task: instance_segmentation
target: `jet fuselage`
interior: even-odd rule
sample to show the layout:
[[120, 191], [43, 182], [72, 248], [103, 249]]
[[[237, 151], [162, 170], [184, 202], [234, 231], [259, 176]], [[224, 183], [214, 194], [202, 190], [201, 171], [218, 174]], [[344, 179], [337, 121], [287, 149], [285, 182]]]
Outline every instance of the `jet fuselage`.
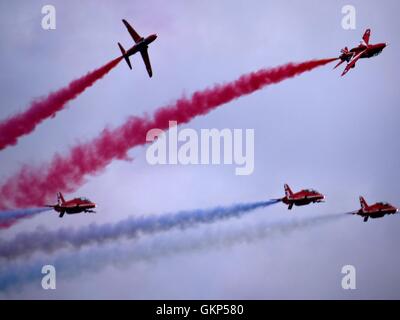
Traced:
[[156, 40], [157, 36], [156, 34], [153, 34], [145, 38], [141, 38], [143, 39], [141, 41], [137, 43], [128, 50], [126, 51], [126, 55], [130, 56], [135, 54], [135, 53], [139, 52], [144, 49], [147, 49], [148, 45], [151, 43]]
[[349, 51], [353, 53], [356, 55], [361, 52], [367, 49], [360, 57], [361, 58], [371, 58], [371, 57], [379, 55], [387, 45], [386, 43], [377, 43], [379, 44], [368, 45], [368, 48], [366, 45], [362, 44], [361, 44], [357, 47], [354, 48]]
[[289, 205], [291, 203], [297, 206], [301, 206], [310, 204], [312, 203], [321, 202], [324, 200], [324, 196], [315, 194], [316, 195], [306, 195], [299, 197], [289, 197], [289, 199], [286, 195], [285, 197], [281, 199], [282, 202]]
[[361, 208], [357, 213], [359, 215], [364, 217], [367, 216], [370, 218], [380, 218], [386, 215], [394, 214], [398, 212], [398, 209], [393, 206], [389, 204], [382, 204], [378, 203], [373, 205], [372, 205], [365, 209]]

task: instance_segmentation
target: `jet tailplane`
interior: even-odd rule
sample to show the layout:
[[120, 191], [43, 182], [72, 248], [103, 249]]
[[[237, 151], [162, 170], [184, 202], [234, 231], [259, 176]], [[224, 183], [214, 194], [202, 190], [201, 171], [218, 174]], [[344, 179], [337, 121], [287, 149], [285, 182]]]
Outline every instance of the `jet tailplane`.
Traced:
[[132, 69], [131, 62], [130, 64], [129, 56], [126, 55], [126, 52], [122, 45], [118, 42], [118, 45], [121, 51], [122, 55], [127, 63], [130, 69]]

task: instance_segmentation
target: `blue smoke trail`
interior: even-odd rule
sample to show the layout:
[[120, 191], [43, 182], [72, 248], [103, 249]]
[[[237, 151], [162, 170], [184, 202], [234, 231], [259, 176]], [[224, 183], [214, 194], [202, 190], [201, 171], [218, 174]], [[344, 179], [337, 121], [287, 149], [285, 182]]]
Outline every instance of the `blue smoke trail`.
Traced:
[[12, 210], [0, 211], [0, 224], [5, 223], [19, 219], [23, 218], [32, 217], [40, 213], [51, 210], [50, 208], [42, 207], [38, 208], [34, 208], [18, 209]]
[[165, 256], [196, 250], [203, 250], [209, 247], [224, 247], [244, 243], [251, 243], [258, 240], [279, 235], [286, 235], [291, 232], [334, 221], [351, 215], [340, 213], [292, 220], [287, 222], [272, 223], [265, 221], [252, 226], [236, 226], [222, 231], [218, 229], [208, 231], [206, 235], [202, 232], [187, 234], [183, 237], [179, 235], [174, 237], [169, 234], [162, 234], [152, 237], [149, 241], [129, 243], [129, 246], [116, 245], [104, 247], [89, 247], [82, 251], [65, 252], [55, 257], [41, 258], [30, 262], [22, 261], [13, 261], [0, 266], [0, 292], [13, 288], [18, 288], [22, 285], [32, 282], [40, 283], [42, 275], [41, 270], [44, 265], [52, 264], [56, 269], [57, 279], [79, 275], [85, 270], [89, 272], [98, 271], [104, 267], [113, 264], [121, 265], [141, 261], [153, 260]]
[[36, 251], [41, 251], [49, 253], [62, 248], [69, 247], [77, 248], [94, 243], [100, 243], [124, 237], [131, 238], [138, 236], [140, 234], [149, 234], [162, 231], [166, 231], [175, 228], [185, 228], [200, 223], [211, 223], [215, 221], [233, 217], [239, 217], [248, 212], [278, 203], [278, 199], [258, 202], [237, 204], [226, 207], [222, 206], [208, 209], [200, 209], [169, 214], [141, 217], [131, 217], [123, 220], [117, 223], [112, 223], [101, 225], [92, 224], [79, 229], [67, 228], [63, 228], [54, 231], [41, 229], [36, 231], [17, 234], [15, 238], [9, 241], [4, 241], [0, 242], [0, 259], [12, 259], [31, 254]]

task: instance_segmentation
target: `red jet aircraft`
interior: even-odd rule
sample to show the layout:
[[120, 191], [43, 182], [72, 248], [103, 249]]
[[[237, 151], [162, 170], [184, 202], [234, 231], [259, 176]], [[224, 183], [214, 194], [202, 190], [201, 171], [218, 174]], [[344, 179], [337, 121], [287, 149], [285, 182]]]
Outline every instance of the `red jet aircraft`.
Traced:
[[364, 217], [364, 222], [368, 222], [368, 218], [378, 218], [382, 217], [386, 215], [393, 214], [397, 213], [400, 210], [388, 203], [379, 202], [372, 205], [368, 205], [365, 200], [361, 195], [360, 198], [361, 209], [353, 213], [361, 216]]
[[92, 213], [96, 213], [92, 209], [96, 208], [96, 204], [85, 198], [75, 198], [71, 200], [67, 201], [65, 201], [63, 196], [60, 191], [57, 194], [57, 202], [59, 202], [55, 205], [45, 205], [52, 208], [56, 211], [60, 213], [59, 216], [61, 219], [65, 213], [70, 214], [74, 214], [83, 212]]
[[354, 48], [349, 51], [347, 47], [341, 50], [342, 54], [338, 57], [341, 61], [333, 68], [337, 67], [346, 61], [348, 63], [342, 74], [343, 77], [350, 69], [355, 67], [357, 61], [361, 58], [370, 58], [379, 55], [382, 51], [387, 45], [387, 43], [369, 44], [370, 33], [370, 29], [367, 29], [362, 37], [363, 41], [358, 46]]
[[149, 77], [152, 77], [152, 70], [148, 53], [148, 45], [154, 41], [158, 37], [155, 33], [145, 38], [141, 37], [132, 27], [127, 21], [123, 19], [122, 21], [136, 44], [127, 51], [126, 51], [118, 41], [118, 45], [121, 51], [122, 55], [125, 59], [130, 69], [132, 68], [129, 58], [130, 56], [136, 54], [134, 53], [140, 52], [141, 55], [146, 67]]
[[300, 206], [307, 205], [311, 203], [313, 203], [324, 202], [325, 196], [322, 194], [314, 190], [310, 189], [305, 189], [300, 191], [296, 193], [293, 193], [289, 186], [286, 184], [284, 185], [285, 193], [285, 197], [284, 197], [280, 199], [279, 200], [288, 205], [288, 209], [291, 210], [293, 206], [293, 205]]

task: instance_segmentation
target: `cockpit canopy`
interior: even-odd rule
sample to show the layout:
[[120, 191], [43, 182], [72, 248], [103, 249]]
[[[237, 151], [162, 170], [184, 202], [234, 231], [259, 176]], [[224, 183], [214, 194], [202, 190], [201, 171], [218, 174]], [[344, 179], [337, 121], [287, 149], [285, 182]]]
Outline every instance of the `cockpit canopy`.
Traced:
[[82, 197], [80, 197], [79, 200], [85, 202], [91, 202], [88, 198]]
[[319, 193], [319, 192], [313, 189], [307, 189], [303, 191], [306, 191], [304, 192], [313, 193]]
[[385, 206], [391, 206], [389, 203], [385, 202], [379, 202], [378, 205]]

